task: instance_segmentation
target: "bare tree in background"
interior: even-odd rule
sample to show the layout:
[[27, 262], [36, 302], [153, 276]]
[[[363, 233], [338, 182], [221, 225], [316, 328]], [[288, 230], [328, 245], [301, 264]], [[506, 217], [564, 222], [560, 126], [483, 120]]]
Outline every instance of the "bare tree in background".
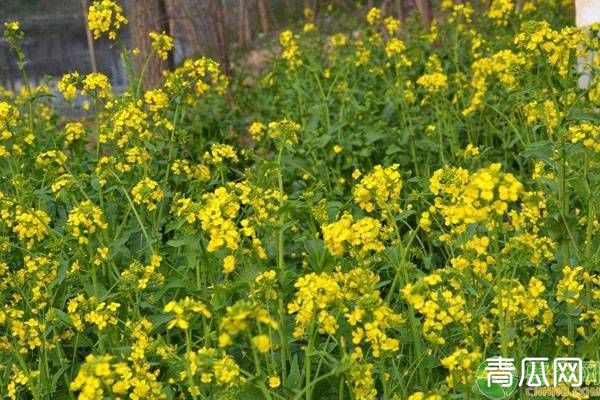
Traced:
[[294, 7], [292, 3], [292, 0], [284, 0], [286, 10], [286, 14], [288, 21], [293, 17], [294, 11]]
[[217, 56], [223, 70], [226, 74], [230, 74], [229, 57], [229, 48], [226, 31], [226, 15], [222, 0], [208, 0], [208, 13], [209, 21], [207, 21], [214, 40], [214, 43]]
[[166, 0], [166, 5], [169, 22], [169, 34], [177, 43], [177, 41], [181, 34], [186, 38], [190, 46], [190, 50], [191, 54], [196, 55], [201, 52], [201, 45], [199, 39], [199, 34], [195, 25], [186, 0]]
[[380, 7], [382, 15], [387, 16], [393, 15], [395, 13], [397, 18], [404, 23], [405, 19], [404, 4], [403, 0], [383, 0]]
[[403, 0], [394, 0], [394, 4], [397, 16], [397, 17], [399, 20], [404, 22], [406, 17], [405, 15], [404, 8], [404, 4]]
[[151, 41], [148, 35], [151, 31], [160, 32], [169, 32], [169, 22], [165, 0], [128, 0], [129, 8], [131, 37], [133, 47], [139, 49], [140, 53], [136, 61], [136, 68], [138, 73], [144, 72], [144, 82], [146, 86], [151, 87], [158, 85], [161, 79], [163, 70], [173, 66], [173, 61], [172, 56], [165, 62], [153, 56], [148, 62], [148, 58], [152, 52]]
[[421, 15], [424, 26], [428, 30], [430, 29], [433, 18], [432, 6], [430, 0], [415, 0], [415, 4]]
[[266, 0], [257, 0], [261, 27], [261, 32], [265, 33], [269, 31], [269, 16], [267, 2]]
[[238, 24], [238, 42], [241, 47], [248, 45], [252, 39], [250, 24], [249, 13], [247, 0], [239, 0], [238, 5], [238, 15], [239, 19]]

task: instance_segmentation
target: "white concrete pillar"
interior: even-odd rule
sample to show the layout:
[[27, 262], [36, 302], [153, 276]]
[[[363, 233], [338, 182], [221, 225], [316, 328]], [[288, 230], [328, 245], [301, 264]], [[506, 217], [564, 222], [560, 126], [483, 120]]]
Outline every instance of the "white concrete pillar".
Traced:
[[600, 22], [600, 0], [575, 0], [576, 12], [576, 23], [577, 27], [585, 27], [597, 22]]
[[[600, 0], [575, 0], [576, 14], [576, 27], [584, 28], [592, 24], [600, 21]], [[595, 54], [590, 53], [583, 57], [578, 58], [577, 69], [580, 75], [578, 83], [580, 88], [583, 89], [588, 88], [591, 83], [591, 79], [592, 79], [589, 66], [593, 61]]]

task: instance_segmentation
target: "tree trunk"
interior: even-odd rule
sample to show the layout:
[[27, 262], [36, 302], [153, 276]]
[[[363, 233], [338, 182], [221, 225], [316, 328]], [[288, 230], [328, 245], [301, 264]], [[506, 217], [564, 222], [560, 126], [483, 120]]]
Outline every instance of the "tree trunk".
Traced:
[[266, 1], [267, 0], [257, 0], [258, 4], [259, 17], [260, 17], [261, 30], [264, 34], [265, 33], [269, 31], [269, 27], [268, 8]]
[[284, 0], [285, 7], [286, 13], [286, 17], [288, 22], [292, 20], [295, 16], [294, 10], [295, 12], [295, 10], [291, 0]]
[[209, 21], [213, 35], [214, 45], [218, 59], [224, 72], [228, 75], [230, 71], [229, 67], [228, 44], [225, 27], [226, 27], [226, 16], [222, 1], [223, 0], [208, 0], [208, 14], [210, 17], [210, 21]]
[[395, 0], [394, 3], [397, 16], [398, 19], [403, 22], [405, 21], [405, 16], [403, 0]]
[[380, 8], [381, 12], [383, 16], [387, 16], [391, 14], [390, 10], [391, 8], [391, 0], [383, 0], [381, 5]]
[[173, 65], [172, 57], [166, 61], [161, 60], [154, 55], [147, 61], [152, 52], [151, 41], [148, 35], [152, 31], [156, 32], [169, 31], [167, 12], [164, 0], [130, 0], [130, 28], [133, 47], [140, 49], [140, 53], [136, 61], [136, 68], [138, 74], [144, 73], [144, 84], [148, 87], [153, 87], [159, 84], [161, 79], [163, 70]]
[[430, 29], [433, 18], [433, 14], [432, 10], [431, 1], [429, 0], [415, 0], [415, 3], [422, 17], [422, 20], [425, 27], [428, 31]]
[[239, 18], [238, 27], [238, 42], [241, 47], [246, 46], [252, 40], [251, 35], [250, 25], [249, 18], [249, 14], [247, 0], [239, 0], [238, 7]]
[[[166, 0], [167, 12], [169, 19], [170, 34], [176, 41], [179, 34], [178, 30], [181, 29], [190, 47], [190, 51], [191, 55], [197, 55], [201, 50], [198, 33], [185, 0]], [[184, 53], [183, 56], [185, 57], [188, 55]]]

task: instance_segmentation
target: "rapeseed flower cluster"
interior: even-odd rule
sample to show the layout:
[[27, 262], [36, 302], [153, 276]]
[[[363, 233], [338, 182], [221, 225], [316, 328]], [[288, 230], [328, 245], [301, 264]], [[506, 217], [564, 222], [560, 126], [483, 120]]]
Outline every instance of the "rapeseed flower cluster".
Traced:
[[342, 324], [351, 327], [352, 333], [347, 342], [357, 346], [357, 353], [363, 353], [369, 350], [376, 358], [399, 351], [399, 341], [391, 336], [390, 332], [404, 322], [404, 318], [392, 310], [384, 303], [375, 287], [379, 279], [373, 272], [361, 268], [357, 268], [345, 273], [339, 271], [329, 274], [309, 274], [299, 279], [294, 286], [297, 290], [293, 301], [288, 304], [288, 312], [295, 315], [296, 326], [293, 333], [295, 337], [310, 335], [314, 328], [320, 335], [336, 335]]
[[589, 122], [585, 122], [580, 124], [569, 127], [567, 132], [567, 136], [569, 140], [573, 143], [581, 143], [585, 147], [595, 152], [600, 152], [600, 128], [596, 125]]
[[172, 301], [165, 305], [163, 312], [168, 313], [174, 313], [174, 318], [168, 323], [167, 328], [170, 329], [176, 327], [180, 329], [185, 330], [189, 328], [190, 324], [189, 320], [195, 316], [200, 315], [206, 318], [210, 318], [212, 315], [205, 305], [200, 301], [195, 300], [189, 297], [186, 297], [179, 301]]
[[157, 373], [161, 371], [137, 370], [125, 361], [121, 361], [110, 355], [98, 356], [88, 355], [77, 375], [70, 385], [71, 390], [79, 393], [79, 400], [91, 400], [111, 396], [128, 396], [128, 398], [139, 400], [144, 399], [165, 399], [166, 395], [163, 391], [162, 385], [157, 380]]
[[381, 165], [375, 166], [372, 172], [362, 177], [360, 181], [356, 184], [353, 190], [354, 201], [359, 207], [367, 212], [371, 212], [377, 209], [383, 213], [390, 212], [397, 212], [401, 209], [399, 203], [402, 186], [402, 180], [399, 170], [399, 164], [395, 164], [387, 168], [382, 167]]
[[159, 183], [151, 179], [146, 177], [139, 182], [132, 188], [131, 193], [133, 197], [133, 201], [137, 204], [143, 205], [150, 211], [156, 210], [158, 205], [164, 197], [164, 191], [160, 187]]
[[301, 54], [297, 39], [292, 31], [286, 30], [281, 33], [279, 37], [279, 42], [283, 49], [281, 56], [287, 63], [289, 68], [292, 70], [298, 67], [304, 63], [300, 57]]
[[127, 18], [123, 15], [122, 7], [116, 2], [111, 0], [94, 0], [91, 4], [88, 11], [88, 25], [90, 30], [93, 34], [95, 39], [99, 39], [105, 33], [110, 40], [117, 40], [117, 32], [121, 27], [122, 25], [126, 25], [128, 22]]
[[578, 46], [587, 42], [587, 36], [583, 30], [570, 27], [565, 27], [559, 31], [552, 29], [547, 21], [526, 21], [523, 25], [520, 32], [515, 38], [515, 44], [520, 47], [528, 51], [537, 51], [552, 65], [556, 68], [557, 72], [560, 76], [565, 77], [569, 72], [569, 65], [573, 54], [577, 53]]
[[74, 238], [77, 239], [80, 244], [87, 244], [90, 240], [90, 236], [94, 234], [97, 230], [104, 230], [108, 228], [102, 209], [94, 205], [90, 200], [86, 200], [73, 209], [69, 214], [67, 222], [67, 226]]
[[151, 45], [160, 60], [166, 60], [168, 57], [168, 53], [173, 49], [174, 45], [173, 39], [164, 32], [160, 33], [154, 32], [150, 32], [149, 36], [151, 40]]
[[389, 229], [383, 226], [378, 219], [367, 217], [362, 218], [355, 221], [351, 214], [345, 213], [336, 221], [322, 226], [323, 238], [327, 249], [333, 255], [343, 255], [348, 252], [353, 257], [363, 258], [373, 253], [379, 253], [385, 249], [385, 241], [390, 234]]

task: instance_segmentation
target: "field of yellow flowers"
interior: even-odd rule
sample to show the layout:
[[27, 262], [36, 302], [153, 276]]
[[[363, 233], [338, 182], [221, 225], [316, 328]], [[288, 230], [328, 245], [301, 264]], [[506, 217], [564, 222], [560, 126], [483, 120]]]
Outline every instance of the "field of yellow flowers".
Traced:
[[[346, 32], [324, 34], [309, 11], [303, 28], [280, 32], [278, 50], [263, 74], [252, 79], [225, 76], [216, 62], [206, 58], [189, 60], [165, 75], [161, 86], [144, 90], [141, 77], [130, 79], [129, 90], [117, 95], [105, 75], [68, 73], [53, 86], [25, 87], [18, 93], [0, 89], [0, 397], [14, 399], [398, 399], [480, 398], [473, 387], [477, 368], [488, 357], [572, 356], [600, 361], [600, 224], [598, 218], [600, 202], [600, 81], [594, 81], [599, 59], [586, 58], [590, 84], [580, 89], [576, 59], [599, 49], [598, 25], [584, 31], [572, 27], [573, 11], [570, 1], [539, 0], [460, 3], [444, 0], [436, 10], [437, 22], [426, 32], [415, 16], [403, 23], [372, 8]], [[111, 0], [97, 0], [89, 9], [89, 26], [96, 38], [106, 36], [119, 45], [119, 28], [128, 22], [119, 5]], [[20, 44], [25, 36], [18, 22], [7, 22], [3, 30], [27, 81], [26, 58]], [[151, 33], [155, 57], [166, 58], [174, 41], [164, 34]], [[79, 115], [56, 111], [57, 102], [82, 106]], [[136, 53], [122, 48], [124, 59], [133, 59]]]

